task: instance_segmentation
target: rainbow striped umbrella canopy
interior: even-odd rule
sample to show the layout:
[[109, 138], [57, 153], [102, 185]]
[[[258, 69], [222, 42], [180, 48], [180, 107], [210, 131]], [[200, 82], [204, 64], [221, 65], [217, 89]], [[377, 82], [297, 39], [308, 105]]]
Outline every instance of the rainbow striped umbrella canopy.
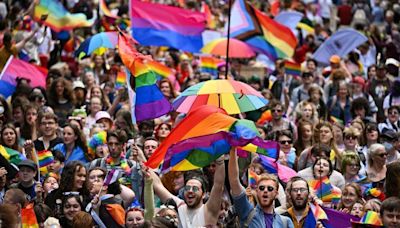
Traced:
[[118, 36], [117, 32], [103, 32], [95, 35], [85, 40], [75, 52], [75, 56], [81, 59], [93, 53], [100, 55], [104, 54], [104, 53], [107, 49], [108, 48], [115, 48], [118, 42]]
[[218, 80], [211, 80], [199, 83], [186, 89], [173, 101], [173, 107], [177, 112], [188, 113], [193, 109], [202, 105], [210, 105], [222, 108], [229, 114], [236, 114], [256, 110], [268, 104], [268, 101], [257, 91], [247, 84], [233, 80], [220, 79]]
[[[250, 58], [255, 56], [256, 54], [251, 48], [249, 45], [244, 42], [237, 39], [231, 38], [229, 40], [229, 57], [232, 58]], [[226, 38], [218, 38], [206, 44], [201, 50], [201, 52], [207, 54], [211, 54], [220, 56], [225, 57], [228, 44], [228, 39]]]

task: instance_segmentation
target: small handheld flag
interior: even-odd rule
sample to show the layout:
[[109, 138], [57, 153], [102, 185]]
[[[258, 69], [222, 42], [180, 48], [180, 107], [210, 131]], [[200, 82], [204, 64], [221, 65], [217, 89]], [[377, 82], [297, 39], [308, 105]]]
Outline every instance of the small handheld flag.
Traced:
[[112, 169], [114, 170], [109, 171], [104, 181], [104, 185], [107, 186], [117, 181], [118, 179], [119, 173], [120, 171], [116, 169]]

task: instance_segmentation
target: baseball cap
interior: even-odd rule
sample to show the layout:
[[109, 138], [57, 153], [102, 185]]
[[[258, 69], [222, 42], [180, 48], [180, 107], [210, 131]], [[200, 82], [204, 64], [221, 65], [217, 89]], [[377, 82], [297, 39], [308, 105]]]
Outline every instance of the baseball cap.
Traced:
[[73, 90], [77, 89], [75, 88], [80, 88], [86, 90], [85, 86], [82, 81], [74, 81], [73, 84]]
[[96, 113], [95, 118], [96, 122], [100, 120], [100, 119], [104, 119], [104, 118], [109, 120], [112, 121], [111, 117], [109, 113], [105, 111], [100, 111]]
[[330, 58], [330, 62], [333, 63], [339, 64], [341, 60], [341, 58], [337, 55], [332, 55]]
[[384, 129], [382, 133], [381, 137], [388, 139], [393, 140], [397, 139], [397, 135], [396, 132], [390, 129]]
[[34, 170], [35, 171], [37, 171], [37, 167], [36, 163], [29, 159], [27, 159], [22, 161], [18, 164], [18, 168], [24, 167], [28, 167]]

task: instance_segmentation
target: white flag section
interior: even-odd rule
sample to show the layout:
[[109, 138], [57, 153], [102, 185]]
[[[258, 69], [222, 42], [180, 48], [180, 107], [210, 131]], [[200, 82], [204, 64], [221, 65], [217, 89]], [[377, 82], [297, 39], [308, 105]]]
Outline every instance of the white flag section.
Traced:
[[108, 172], [106, 177], [104, 181], [104, 185], [107, 186], [117, 181], [119, 174], [119, 170], [115, 169], [112, 170]]
[[345, 28], [340, 30], [335, 33], [325, 41], [322, 44], [315, 52], [313, 55], [314, 59], [322, 64], [329, 65], [329, 60], [332, 55], [337, 55], [341, 57], [346, 55], [369, 39], [366, 36], [359, 32], [353, 29], [349, 28]]

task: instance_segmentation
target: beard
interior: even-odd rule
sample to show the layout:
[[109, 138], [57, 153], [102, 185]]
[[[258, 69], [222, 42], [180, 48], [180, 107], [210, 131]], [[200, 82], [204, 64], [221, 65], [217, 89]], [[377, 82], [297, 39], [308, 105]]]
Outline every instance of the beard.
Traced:
[[197, 208], [198, 207], [201, 202], [202, 204], [202, 198], [197, 196], [194, 197], [189, 200], [186, 195], [184, 198], [184, 200], [188, 208], [193, 209]]
[[309, 200], [305, 199], [304, 199], [300, 201], [300, 199], [294, 199], [292, 200], [292, 204], [294, 208], [294, 209], [298, 210], [302, 210], [306, 208], [307, 204], [307, 201]]

